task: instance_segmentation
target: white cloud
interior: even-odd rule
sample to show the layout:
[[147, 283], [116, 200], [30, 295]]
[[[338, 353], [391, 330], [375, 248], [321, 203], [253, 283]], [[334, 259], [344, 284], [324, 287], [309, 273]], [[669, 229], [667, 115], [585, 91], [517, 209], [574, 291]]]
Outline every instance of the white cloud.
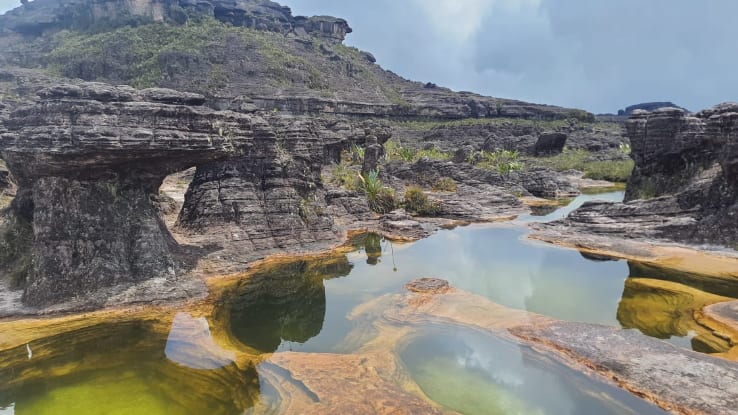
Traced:
[[436, 0], [432, 1], [424, 0], [412, 0], [416, 5], [430, 20], [437, 31], [445, 35], [450, 36], [456, 41], [463, 41], [467, 40], [477, 32], [485, 16], [493, 6], [495, 2], [488, 0]]

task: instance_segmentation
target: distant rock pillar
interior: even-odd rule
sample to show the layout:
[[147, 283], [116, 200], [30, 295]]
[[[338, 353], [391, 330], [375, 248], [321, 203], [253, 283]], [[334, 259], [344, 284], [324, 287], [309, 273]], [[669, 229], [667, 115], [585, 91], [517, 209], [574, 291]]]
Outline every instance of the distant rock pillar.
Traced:
[[377, 136], [373, 134], [371, 130], [367, 129], [365, 132], [366, 139], [365, 141], [366, 145], [364, 154], [364, 158], [362, 166], [362, 174], [364, 175], [371, 171], [377, 171], [379, 162], [384, 153], [384, 147], [380, 144], [378, 142]]

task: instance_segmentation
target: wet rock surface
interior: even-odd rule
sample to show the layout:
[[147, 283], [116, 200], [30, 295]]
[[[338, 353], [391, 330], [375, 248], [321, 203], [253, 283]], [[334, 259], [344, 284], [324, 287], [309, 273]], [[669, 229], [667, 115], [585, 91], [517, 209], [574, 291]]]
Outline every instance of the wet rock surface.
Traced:
[[738, 413], [735, 403], [738, 398], [738, 364], [721, 359], [683, 350], [670, 344], [649, 339], [636, 332], [586, 324], [557, 322], [544, 327], [511, 329], [512, 333], [527, 340], [552, 346], [597, 371], [611, 377], [622, 386], [677, 413], [733, 414]]

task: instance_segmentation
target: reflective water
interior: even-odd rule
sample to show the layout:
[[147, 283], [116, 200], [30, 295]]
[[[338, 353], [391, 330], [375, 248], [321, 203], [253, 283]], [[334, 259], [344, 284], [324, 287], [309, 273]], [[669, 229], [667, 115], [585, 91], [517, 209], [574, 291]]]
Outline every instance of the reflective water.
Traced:
[[[239, 414], [259, 403], [280, 401], [269, 383], [259, 377], [260, 354], [283, 351], [348, 353], [359, 348], [372, 332], [356, 338], [357, 321], [346, 318], [353, 309], [387, 293], [400, 292], [405, 283], [418, 277], [435, 276], [449, 280], [453, 286], [481, 295], [503, 305], [567, 320], [622, 326], [704, 352], [724, 351], [730, 346], [694, 321], [694, 311], [709, 303], [738, 296], [738, 287], [724, 280], [591, 256], [526, 239], [526, 228], [513, 224], [464, 227], [446, 231], [412, 244], [393, 244], [372, 233], [355, 239], [353, 251], [265, 266], [248, 277], [227, 286], [209, 311], [202, 315], [185, 310], [158, 319], [117, 322], [77, 329], [0, 352], [0, 414], [130, 414]], [[490, 387], [512, 413], [608, 413], [605, 408], [636, 407], [629, 394], [594, 391], [585, 377], [546, 362], [545, 368], [536, 367], [536, 354], [493, 338], [434, 331], [424, 337], [427, 349], [408, 347], [402, 353], [417, 382], [442, 404], [455, 408], [459, 404], [441, 391], [433, 393], [433, 378], [446, 374], [445, 382], [460, 387], [473, 381]], [[568, 404], [526, 395], [540, 386], [536, 378], [547, 379], [571, 399], [572, 412], [556, 412]], [[467, 413], [493, 413], [478, 408], [493, 407], [482, 387], [469, 390]], [[496, 366], [522, 379], [520, 388], [497, 385]], [[460, 350], [476, 350], [483, 354], [484, 367], [471, 366], [458, 358]], [[511, 349], [521, 356], [522, 366], [507, 366], [495, 354], [506, 355]], [[622, 193], [580, 197], [574, 204], [590, 198], [622, 199]], [[422, 365], [416, 355], [438, 363]], [[541, 219], [552, 219], [562, 212], [555, 212]]]
[[466, 329], [439, 327], [428, 331], [414, 340], [401, 351], [401, 357], [414, 379], [429, 397], [448, 408], [463, 414], [510, 415], [623, 415], [627, 414], [638, 415], [663, 414], [662, 410], [641, 400], [618, 388], [592, 379], [523, 346]]

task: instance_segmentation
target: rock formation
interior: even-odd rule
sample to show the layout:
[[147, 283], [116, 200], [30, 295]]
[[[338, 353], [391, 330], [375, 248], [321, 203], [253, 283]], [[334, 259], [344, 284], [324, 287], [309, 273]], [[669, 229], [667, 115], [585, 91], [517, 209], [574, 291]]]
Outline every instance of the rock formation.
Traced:
[[114, 286], [124, 286], [157, 277], [175, 281], [184, 275], [198, 254], [186, 253], [175, 241], [161, 219], [159, 189], [165, 176], [197, 165], [176, 228], [199, 246], [227, 247], [222, 260], [242, 264], [276, 250], [321, 247], [338, 242], [340, 234], [332, 215], [365, 214], [369, 209], [356, 203], [357, 194], [334, 195], [324, 188], [321, 177], [322, 166], [339, 160], [341, 152], [352, 145], [378, 147], [392, 135], [387, 127], [376, 123], [302, 118], [270, 113], [261, 116], [208, 109], [201, 95], [157, 88], [140, 90], [97, 83], [60, 84], [40, 90], [38, 103], [16, 109], [4, 123], [6, 130], [0, 141], [0, 152], [19, 187], [0, 231], [2, 276], [24, 289], [24, 304], [38, 306], [52, 304]]
[[257, 117], [227, 112], [219, 112], [198, 106], [203, 100], [202, 96], [159, 89], [136, 91], [131, 88], [92, 84], [63, 85], [41, 91], [42, 100], [38, 104], [16, 110], [6, 123], [7, 131], [0, 142], [0, 152], [20, 187], [9, 212], [15, 227], [32, 228], [32, 237], [26, 251], [31, 261], [22, 261], [23, 270], [3, 268], [4, 273], [17, 272], [27, 277], [24, 300], [29, 305], [48, 304], [102, 287], [129, 283], [160, 276], [175, 278], [182, 265], [175, 259], [176, 245], [160, 219], [152, 202], [164, 177], [168, 174], [195, 165], [227, 157], [248, 150], [249, 146], [269, 129], [268, 124]]
[[[376, 137], [389, 138], [391, 132], [377, 123], [355, 123], [274, 115], [265, 115], [271, 129], [255, 137], [250, 147], [242, 154], [229, 159], [200, 165], [185, 197], [185, 202], [177, 223], [178, 230], [193, 236], [214, 237], [221, 241], [225, 239], [241, 253], [265, 253], [275, 249], [315, 247], [316, 243], [338, 243], [340, 231], [334, 224], [335, 211], [328, 206], [337, 202], [335, 195], [328, 192], [322, 183], [321, 172], [324, 166], [340, 160], [341, 151], [353, 145], [382, 148], [376, 141]], [[351, 214], [356, 209], [350, 208], [344, 213]], [[373, 145], [368, 143], [367, 139], [374, 139]]]
[[189, 0], [147, 0], [132, 2], [109, 0], [82, 1], [78, 0], [37, 0], [10, 11], [4, 16], [0, 16], [0, 26], [6, 32], [16, 32], [24, 34], [35, 35], [67, 29], [112, 28], [134, 23], [163, 22], [182, 24], [191, 19], [209, 17], [232, 25], [282, 33], [291, 33], [300, 32], [342, 42], [351, 29], [345, 20], [326, 16], [304, 17], [293, 17], [289, 8], [267, 0], [234, 1], [220, 0], [195, 1]]
[[627, 128], [632, 147], [632, 156], [635, 161], [635, 169], [627, 187], [625, 204], [616, 204], [592, 202], [573, 212], [565, 222], [551, 225], [554, 229], [577, 228], [585, 232], [633, 237], [646, 237], [700, 243], [714, 243], [733, 247], [738, 239], [738, 226], [734, 218], [738, 210], [738, 178], [736, 169], [738, 158], [738, 104], [725, 103], [695, 114], [689, 114], [678, 108], [663, 108], [652, 112], [636, 111], [628, 121]]

